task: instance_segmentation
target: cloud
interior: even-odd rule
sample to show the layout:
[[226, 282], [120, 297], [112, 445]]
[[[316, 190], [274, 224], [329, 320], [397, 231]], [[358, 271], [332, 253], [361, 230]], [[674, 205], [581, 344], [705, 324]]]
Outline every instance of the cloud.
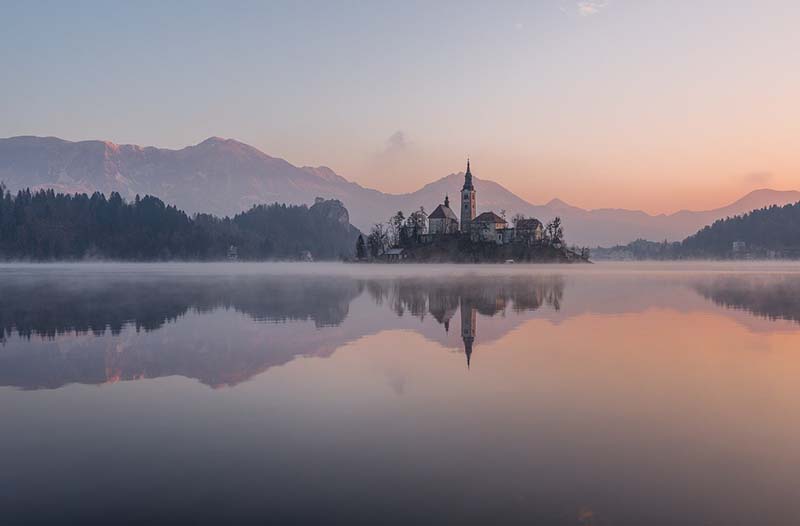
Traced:
[[[419, 153], [415, 144], [403, 130], [397, 130], [386, 139], [369, 158], [366, 165], [366, 171], [379, 179], [393, 181], [404, 181], [419, 160]], [[384, 188], [387, 186], [381, 183]]]
[[758, 171], [754, 172], [748, 173], [743, 176], [743, 181], [748, 185], [763, 186], [769, 184], [772, 179], [773, 179], [774, 175], [772, 172], [764, 171]]
[[387, 139], [386, 144], [385, 153], [389, 154], [394, 153], [404, 152], [408, 149], [410, 145], [403, 131], [399, 130], [395, 132]]
[[607, 3], [603, 1], [589, 0], [583, 0], [576, 3], [576, 8], [578, 15], [586, 17], [587, 16], [591, 16], [598, 13], [602, 9], [606, 7]]

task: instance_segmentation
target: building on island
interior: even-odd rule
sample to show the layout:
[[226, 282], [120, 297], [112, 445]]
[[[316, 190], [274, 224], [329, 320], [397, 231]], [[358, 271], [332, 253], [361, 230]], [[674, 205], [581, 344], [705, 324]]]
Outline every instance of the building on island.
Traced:
[[444, 236], [459, 236], [472, 242], [491, 243], [502, 245], [517, 243], [532, 246], [542, 242], [544, 228], [539, 220], [532, 218], [523, 218], [515, 221], [515, 226], [511, 227], [505, 218], [492, 211], [488, 211], [476, 215], [477, 199], [477, 192], [474, 185], [469, 160], [467, 160], [467, 166], [461, 191], [460, 219], [450, 207], [449, 197], [445, 196], [444, 202], [438, 205], [427, 218], [427, 227], [417, 220], [408, 219], [402, 228], [400, 237], [406, 241], [400, 244], [407, 247], [415, 243], [426, 244], [433, 243]]
[[464, 184], [461, 191], [461, 233], [470, 233], [470, 226], [472, 221], [476, 215], [476, 192], [472, 180], [472, 176], [470, 168], [470, 163], [468, 158]]
[[449, 197], [446, 196], [443, 204], [438, 205], [434, 211], [428, 216], [429, 224], [429, 233], [434, 235], [441, 234], [458, 234], [459, 226], [458, 218], [449, 206]]
[[403, 248], [389, 248], [384, 254], [385, 260], [392, 262], [397, 262], [407, 258], [407, 256]]
[[508, 227], [507, 221], [492, 211], [480, 214], [471, 221], [470, 230], [470, 239], [473, 241], [495, 242], [499, 244], [503, 244], [505, 235], [514, 233], [507, 233]]
[[526, 244], [531, 245], [541, 242], [543, 238], [543, 226], [541, 222], [535, 218], [519, 219], [514, 226], [516, 239]]

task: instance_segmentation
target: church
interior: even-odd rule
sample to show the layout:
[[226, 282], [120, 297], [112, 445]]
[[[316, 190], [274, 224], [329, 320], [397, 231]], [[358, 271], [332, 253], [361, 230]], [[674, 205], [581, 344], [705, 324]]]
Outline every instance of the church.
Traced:
[[493, 242], [497, 244], [506, 244], [514, 242], [524, 242], [528, 244], [533, 244], [542, 241], [543, 227], [540, 221], [532, 218], [520, 221], [523, 227], [519, 229], [511, 228], [505, 218], [491, 211], [486, 212], [476, 215], [477, 201], [477, 192], [474, 185], [469, 158], [468, 160], [460, 200], [460, 225], [458, 217], [450, 207], [449, 196], [445, 196], [444, 203], [438, 205], [428, 217], [428, 232], [426, 236], [430, 242], [436, 236], [460, 234], [469, 237], [472, 242]]

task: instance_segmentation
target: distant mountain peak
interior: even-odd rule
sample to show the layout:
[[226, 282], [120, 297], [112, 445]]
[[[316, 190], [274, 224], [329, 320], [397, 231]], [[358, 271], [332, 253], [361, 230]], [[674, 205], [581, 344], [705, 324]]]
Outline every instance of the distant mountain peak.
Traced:
[[766, 188], [759, 188], [751, 191], [735, 202], [741, 202], [756, 198], [788, 197], [796, 196], [800, 196], [800, 192], [793, 190], [778, 190]]
[[222, 137], [216, 136], [211, 136], [206, 139], [197, 145], [211, 145], [221, 143], [227, 143], [232, 142], [234, 143], [239, 142], [232, 139], [227, 139]]
[[562, 208], [575, 208], [569, 204], [558, 198], [553, 198], [544, 205], [546, 207], [555, 209]]
[[225, 138], [217, 136], [212, 136], [197, 144], [196, 147], [204, 147], [227, 146], [240, 146], [255, 149], [251, 146], [231, 138]]

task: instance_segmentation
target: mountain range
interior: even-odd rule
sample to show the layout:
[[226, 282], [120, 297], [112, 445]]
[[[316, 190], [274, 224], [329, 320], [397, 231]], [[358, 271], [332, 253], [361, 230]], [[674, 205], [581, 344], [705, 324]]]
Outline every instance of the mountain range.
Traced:
[[[456, 199], [463, 182], [463, 173], [452, 173], [411, 193], [389, 194], [351, 182], [327, 167], [297, 167], [280, 158], [270, 156], [251, 146], [235, 140], [212, 137], [198, 144], [177, 150], [116, 144], [108, 141], [68, 141], [53, 137], [20, 136], [0, 140], [0, 179], [11, 190], [49, 188], [64, 192], [118, 192], [125, 198], [150, 194], [191, 213], [208, 212], [220, 215], [232, 215], [257, 204], [273, 202], [311, 204], [316, 197], [340, 199], [349, 211], [351, 223], [366, 232], [374, 223], [385, 221], [398, 210], [408, 213], [422, 206], [430, 212], [448, 195]], [[680, 240], [715, 220], [774, 204], [780, 205], [800, 201], [800, 191], [755, 190], [728, 206], [706, 211], [681, 211], [671, 214], [651, 215], [641, 211], [621, 209], [582, 209], [556, 199], [542, 205], [533, 204], [519, 197], [498, 183], [475, 176], [473, 180], [477, 191], [478, 212], [506, 210], [507, 217], [520, 213], [547, 221], [558, 215], [562, 218], [568, 243], [588, 246], [606, 246], [626, 243], [637, 238]]]

